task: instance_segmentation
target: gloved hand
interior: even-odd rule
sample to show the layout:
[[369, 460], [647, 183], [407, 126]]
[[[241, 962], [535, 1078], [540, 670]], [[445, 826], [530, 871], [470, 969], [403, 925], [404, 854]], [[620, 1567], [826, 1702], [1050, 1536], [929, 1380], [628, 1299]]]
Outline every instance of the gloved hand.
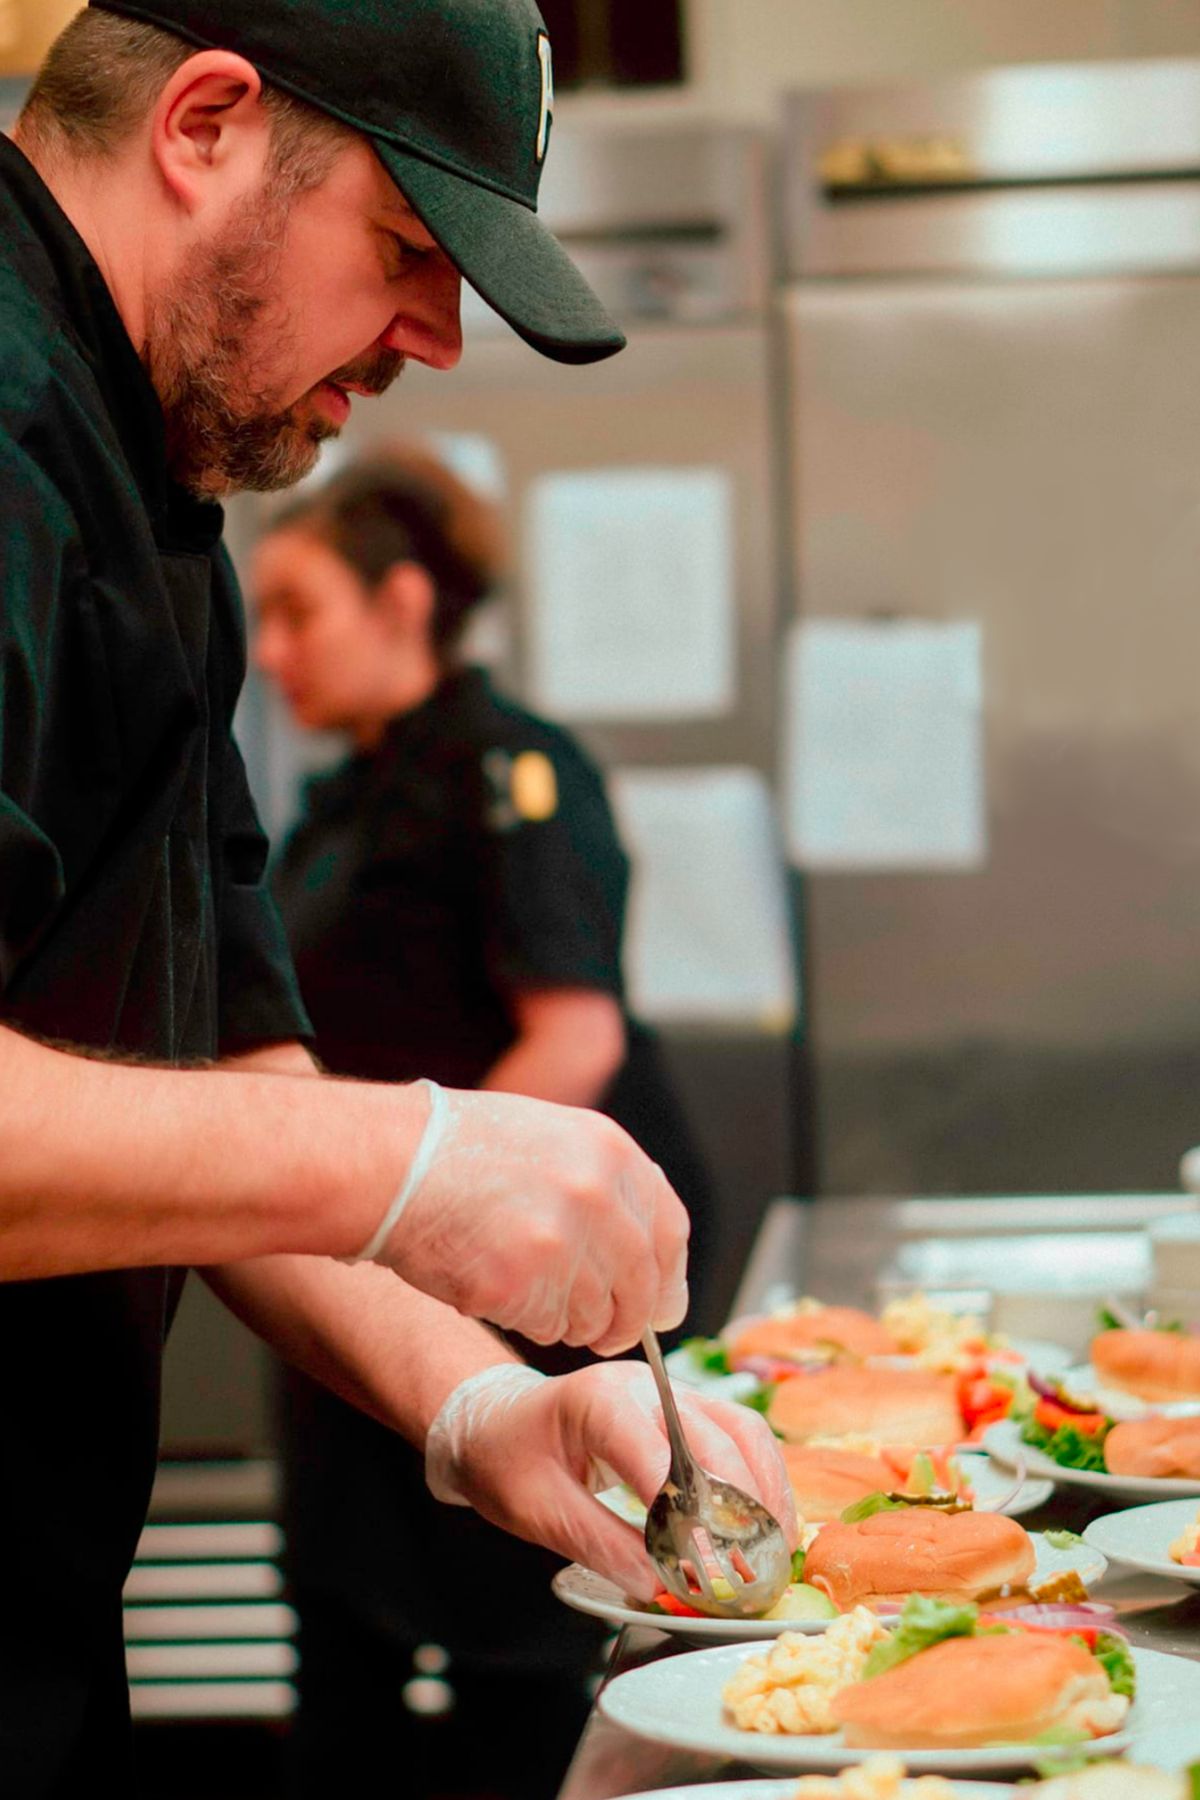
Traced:
[[[626, 1481], [648, 1505], [662, 1487], [669, 1464], [669, 1448], [653, 1376], [643, 1363], [602, 1363], [562, 1377], [548, 1378], [522, 1365], [499, 1365], [467, 1379], [450, 1395], [431, 1427], [426, 1449], [427, 1480], [436, 1498], [470, 1506], [496, 1525], [605, 1575], [628, 1595], [649, 1600], [660, 1585], [645, 1552], [640, 1532], [616, 1518], [593, 1494], [614, 1476]], [[759, 1498], [779, 1521], [793, 1550], [799, 1537], [791, 1488], [775, 1439], [764, 1418], [747, 1407], [676, 1390], [687, 1440], [703, 1466]]]
[[521, 1333], [538, 1344], [588, 1345], [603, 1356], [635, 1344], [649, 1323], [661, 1331], [679, 1325], [686, 1311], [687, 1214], [661, 1171], [619, 1126], [599, 1114], [513, 1095], [440, 1090], [427, 1083], [431, 1093], [431, 1117], [404, 1190], [364, 1254], [389, 1267], [411, 1284], [466, 1314]]

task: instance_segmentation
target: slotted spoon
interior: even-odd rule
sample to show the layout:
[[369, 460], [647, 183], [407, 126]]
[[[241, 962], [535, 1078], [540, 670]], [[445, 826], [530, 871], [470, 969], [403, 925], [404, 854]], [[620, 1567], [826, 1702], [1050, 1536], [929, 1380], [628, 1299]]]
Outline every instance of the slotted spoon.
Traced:
[[641, 1341], [660, 1395], [672, 1455], [666, 1483], [649, 1508], [645, 1529], [645, 1546], [668, 1592], [695, 1610], [716, 1618], [746, 1618], [761, 1615], [780, 1599], [791, 1579], [791, 1556], [779, 1523], [758, 1500], [701, 1468], [688, 1447], [655, 1333], [648, 1329]]

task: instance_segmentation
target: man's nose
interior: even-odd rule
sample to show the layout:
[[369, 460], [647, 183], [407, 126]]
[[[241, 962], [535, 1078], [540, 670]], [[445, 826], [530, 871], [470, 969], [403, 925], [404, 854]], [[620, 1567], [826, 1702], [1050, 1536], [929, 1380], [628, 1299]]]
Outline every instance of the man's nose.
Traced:
[[456, 267], [445, 256], [440, 256], [423, 271], [426, 277], [418, 297], [407, 297], [380, 340], [385, 347], [439, 370], [450, 371], [460, 362], [463, 346], [461, 319], [461, 277]]

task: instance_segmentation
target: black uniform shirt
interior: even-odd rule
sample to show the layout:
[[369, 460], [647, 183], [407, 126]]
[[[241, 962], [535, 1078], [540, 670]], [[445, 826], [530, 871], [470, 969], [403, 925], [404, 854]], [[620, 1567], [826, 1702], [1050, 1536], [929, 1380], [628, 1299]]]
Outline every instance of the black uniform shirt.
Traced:
[[629, 871], [598, 771], [571, 737], [496, 693], [481, 670], [467, 669], [446, 677], [429, 701], [392, 721], [379, 748], [310, 783], [303, 817], [287, 845], [274, 878], [321, 1056], [334, 1072], [386, 1079], [433, 1078], [457, 1087], [474, 1087], [516, 1036], [512, 997], [532, 989], [587, 988], [622, 998], [620, 951]]
[[[277, 916], [262, 883], [266, 850], [230, 727], [245, 660], [237, 583], [220, 544], [221, 509], [193, 501], [167, 481], [161, 408], [95, 262], [31, 166], [12, 144], [0, 138], [0, 909], [0, 1021], [50, 1039], [177, 1063], [309, 1034]], [[116, 1721], [114, 1767], [122, 1734], [123, 1657], [120, 1596], [154, 1475], [162, 1345], [183, 1277], [160, 1268], [0, 1286], [0, 1539], [8, 1548], [0, 1616], [0, 1786], [9, 1797], [77, 1790], [106, 1770], [100, 1742]]]

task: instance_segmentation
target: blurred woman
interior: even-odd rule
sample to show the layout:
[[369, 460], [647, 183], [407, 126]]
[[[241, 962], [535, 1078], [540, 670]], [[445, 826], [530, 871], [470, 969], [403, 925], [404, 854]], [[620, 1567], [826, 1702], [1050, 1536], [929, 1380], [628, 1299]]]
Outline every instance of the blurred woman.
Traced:
[[[428, 1076], [448, 1086], [495, 1088], [603, 1110], [621, 1122], [662, 1166], [694, 1214], [693, 1269], [703, 1262], [706, 1183], [651, 1037], [626, 1010], [620, 954], [629, 871], [598, 770], [568, 733], [524, 710], [457, 657], [464, 626], [503, 572], [504, 544], [498, 513], [427, 453], [402, 448], [355, 467], [285, 513], [255, 551], [251, 583], [258, 616], [254, 656], [302, 726], [343, 733], [351, 754], [333, 773], [313, 781], [276, 871], [276, 886], [323, 1063], [334, 1073], [393, 1081]], [[403, 1754], [407, 1792], [484, 1792], [527, 1800], [554, 1794], [586, 1709], [585, 1677], [598, 1643], [593, 1628], [549, 1597], [554, 1558], [431, 1500], [410, 1447], [299, 1377], [287, 1386], [286, 1452], [291, 1573], [303, 1628], [297, 1793], [310, 1793]], [[450, 1736], [417, 1724], [399, 1695], [430, 1643], [448, 1650], [458, 1726]], [[454, 1780], [419, 1767], [426, 1754], [440, 1759], [442, 1739], [453, 1744]], [[560, 1369], [569, 1353], [520, 1348], [542, 1368]]]

